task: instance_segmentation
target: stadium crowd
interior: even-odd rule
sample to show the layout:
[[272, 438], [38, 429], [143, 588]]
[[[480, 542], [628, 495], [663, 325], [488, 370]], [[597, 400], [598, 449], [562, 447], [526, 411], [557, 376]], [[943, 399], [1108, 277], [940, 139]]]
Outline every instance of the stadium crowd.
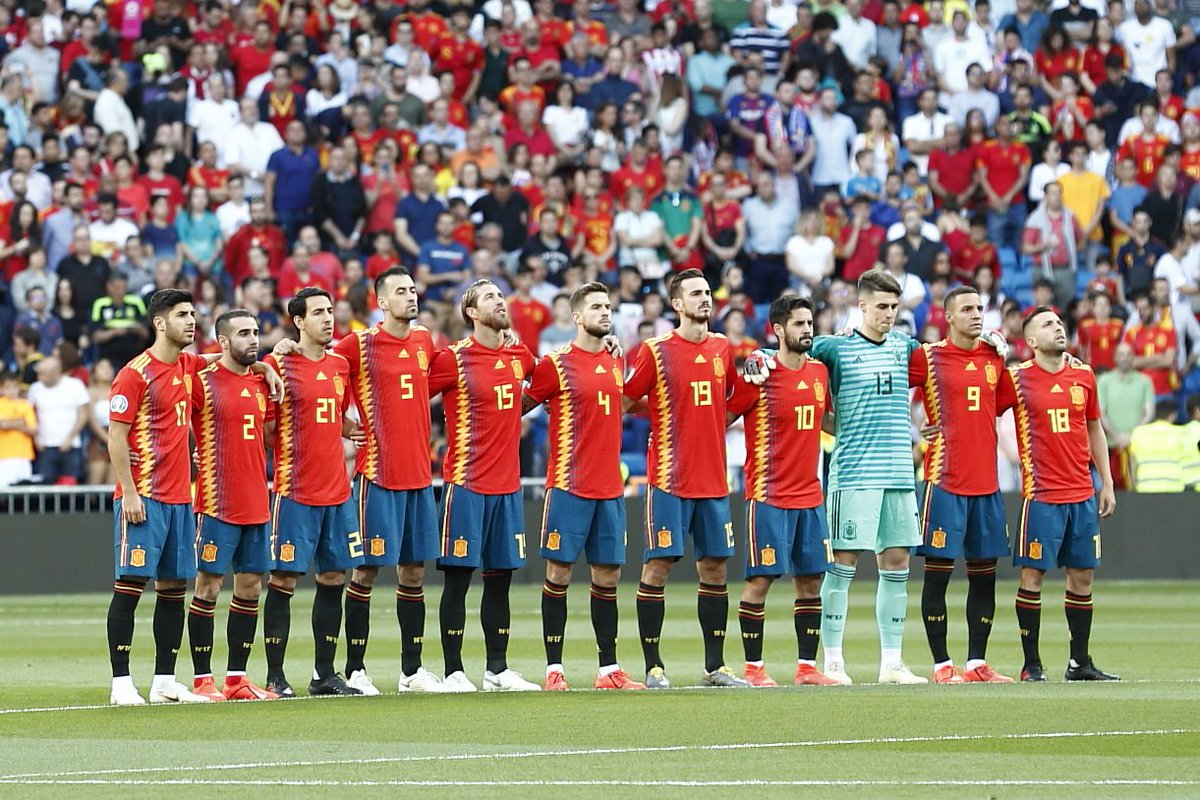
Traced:
[[[422, 320], [442, 347], [464, 334], [455, 308], [470, 283], [487, 276], [505, 288], [517, 335], [543, 354], [574, 338], [568, 295], [589, 280], [612, 286], [615, 327], [627, 350], [673, 328], [662, 279], [672, 271], [700, 267], [716, 289], [719, 324], [741, 358], [772, 340], [765, 308], [784, 291], [814, 298], [817, 334], [857, 325], [856, 280], [879, 264], [903, 286], [900, 328], [925, 342], [946, 336], [942, 299], [956, 284], [975, 284], [986, 302], [986, 326], [1006, 333], [1016, 360], [1030, 357], [1020, 329], [1024, 311], [1042, 304], [1062, 309], [1077, 354], [1095, 367], [1119, 487], [1132, 487], [1131, 450], [1140, 489], [1199, 488], [1196, 446], [1200, 430], [1200, 6], [1170, 2], [978, 0], [812, 2], [738, 0], [435, 2], [358, 1], [2, 0], [0, 9], [0, 357], [9, 367], [0, 397], [0, 485], [24, 481], [112, 483], [105, 447], [109, 389], [115, 372], [150, 343], [145, 301], [158, 288], [188, 288], [199, 298], [197, 350], [217, 352], [213, 319], [235, 305], [257, 314], [265, 351], [291, 331], [285, 302], [306, 285], [322, 286], [335, 296], [336, 338], [379, 321], [371, 280], [397, 263], [413, 268], [422, 294]], [[544, 462], [545, 418], [532, 417], [523, 444], [523, 473], [538, 476]], [[628, 417], [625, 460], [636, 476], [643, 468], [647, 421]], [[1001, 428], [1001, 485], [1016, 488], [1016, 448], [1011, 420]], [[730, 447], [730, 466], [741, 465], [743, 451]]]

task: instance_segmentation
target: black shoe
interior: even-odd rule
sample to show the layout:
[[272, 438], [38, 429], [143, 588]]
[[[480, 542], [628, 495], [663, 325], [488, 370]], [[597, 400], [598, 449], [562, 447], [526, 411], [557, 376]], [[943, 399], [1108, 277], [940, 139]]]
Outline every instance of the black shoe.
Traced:
[[1034, 662], [1033, 664], [1029, 664], [1024, 667], [1021, 672], [1020, 678], [1022, 682], [1047, 682], [1047, 677], [1043, 665], [1039, 662]]
[[334, 673], [324, 678], [311, 680], [307, 692], [311, 696], [339, 696], [362, 695], [361, 691], [347, 685], [344, 678], [339, 674]]
[[285, 677], [281, 676], [268, 676], [265, 688], [282, 698], [290, 698], [295, 697], [295, 693]]
[[1065, 672], [1065, 680], [1070, 681], [1121, 681], [1120, 677], [1106, 673], [1094, 665], [1090, 657], [1081, 664], [1070, 662]]

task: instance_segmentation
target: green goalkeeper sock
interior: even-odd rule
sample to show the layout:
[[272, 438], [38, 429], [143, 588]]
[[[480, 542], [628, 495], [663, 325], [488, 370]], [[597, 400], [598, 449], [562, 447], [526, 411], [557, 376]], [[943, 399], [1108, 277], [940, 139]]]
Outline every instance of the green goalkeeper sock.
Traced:
[[821, 589], [822, 613], [821, 631], [820, 635], [827, 652], [832, 649], [841, 652], [848, 605], [848, 592], [856, 570], [854, 565], [835, 564], [825, 575]]
[[880, 569], [876, 603], [876, 612], [882, 650], [899, 652], [902, 646], [904, 626], [907, 608], [907, 584], [910, 570], [884, 570]]

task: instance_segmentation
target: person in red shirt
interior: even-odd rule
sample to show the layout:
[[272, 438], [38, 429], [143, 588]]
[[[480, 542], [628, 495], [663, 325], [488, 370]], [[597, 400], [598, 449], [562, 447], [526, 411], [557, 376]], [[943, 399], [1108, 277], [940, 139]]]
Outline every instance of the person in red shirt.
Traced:
[[1134, 367], [1151, 379], [1156, 396], [1172, 395], [1178, 387], [1178, 376], [1176, 369], [1177, 337], [1173, 326], [1169, 320], [1161, 320], [1152, 298], [1143, 292], [1132, 297], [1138, 318], [1125, 332], [1124, 341], [1132, 347], [1134, 352]]
[[546, 105], [547, 95], [543, 88], [534, 82], [534, 73], [527, 57], [517, 57], [510, 62], [514, 82], [500, 91], [499, 103], [506, 115], [506, 126], [511, 126], [515, 120], [519, 106], [527, 100], [533, 100], [537, 105], [537, 111], [539, 120]]
[[547, 561], [541, 608], [547, 663], [545, 690], [567, 691], [562, 654], [567, 618], [567, 593], [575, 561], [586, 551], [591, 575], [592, 617], [599, 657], [599, 671], [593, 685], [597, 689], [639, 690], [647, 688], [622, 671], [616, 657], [618, 620], [617, 587], [625, 557], [626, 532], [624, 486], [621, 465], [623, 362], [606, 349], [605, 338], [612, 333], [609, 289], [599, 282], [581, 285], [571, 296], [572, 315], [578, 331], [573, 343], [549, 354], [536, 366], [521, 405], [525, 412], [544, 402], [547, 406], [549, 423], [546, 494], [541, 533], [541, 556]]
[[[169, 217], [172, 221], [184, 202], [183, 188], [178, 178], [165, 172], [166, 151], [161, 145], [153, 145], [146, 155], [146, 170], [136, 181], [147, 190], [149, 197], [166, 196], [169, 204]], [[215, 171], [215, 146], [211, 143], [206, 143], [207, 147], [212, 150], [213, 167]], [[201, 146], [201, 155], [203, 158], [205, 147]], [[200, 184], [208, 188], [208, 180]], [[228, 171], [224, 171], [227, 179]], [[215, 175], [211, 180], [215, 180]]]
[[[215, 145], [211, 142], [204, 142], [199, 145], [198, 160], [187, 172], [187, 187], [201, 186], [208, 190], [210, 198], [210, 207], [215, 208], [229, 198], [229, 183], [232, 173], [227, 169], [221, 169], [216, 166], [217, 153]], [[172, 220], [174, 214], [182, 204], [182, 190], [178, 200], [174, 199], [171, 186], [167, 178], [178, 181], [174, 176], [164, 175], [161, 181], [154, 178], [149, 172], [140, 178], [151, 190], [152, 197], [160, 193], [168, 199]]]
[[579, 195], [583, 201], [583, 209], [575, 213], [578, 220], [572, 258], [582, 262], [586, 270], [592, 267], [598, 274], [612, 270], [618, 242], [612, 232], [613, 216], [610, 210], [606, 210], [601, 206], [600, 192], [588, 185]]
[[197, 44], [202, 45], [213, 43], [224, 49], [229, 46], [233, 38], [233, 25], [226, 12], [225, 6], [219, 2], [206, 2], [200, 20], [200, 24], [195, 28], [193, 38]]
[[517, 107], [517, 126], [509, 129], [505, 134], [504, 141], [506, 150], [511, 151], [514, 146], [525, 145], [528, 149], [531, 156], [541, 156], [553, 163], [557, 150], [552, 140], [541, 124], [537, 103], [532, 100], [525, 100]]
[[430, 439], [429, 370], [436, 354], [430, 331], [415, 322], [418, 314], [417, 287], [407, 268], [394, 267], [374, 277], [375, 290], [384, 318], [377, 326], [350, 334], [339, 342], [334, 351], [347, 359], [350, 369], [350, 390], [361, 421], [363, 440], [357, 451], [356, 472], [359, 524], [365, 547], [365, 563], [354, 570], [346, 600], [347, 665], [348, 684], [370, 686], [364, 662], [369, 630], [370, 594], [382, 566], [394, 566], [398, 572], [397, 607], [402, 643], [401, 690], [433, 692], [443, 691], [439, 680], [422, 666], [422, 646], [425, 626], [424, 563], [438, 555], [438, 538], [430, 459], [413, 456], [424, 451]]
[[1115, 369], [1115, 352], [1118, 345], [1122, 342], [1124, 326], [1120, 319], [1111, 318], [1112, 299], [1110, 295], [1102, 291], [1089, 291], [1088, 298], [1092, 308], [1092, 316], [1081, 321], [1078, 326], [1076, 335], [1081, 358], [1092, 366], [1094, 371], [1099, 372]]
[[746, 581], [738, 611], [745, 655], [747, 680], [754, 686], [777, 686], [766, 672], [762, 656], [766, 596], [774, 579], [791, 573], [795, 590], [794, 615], [799, 655], [794, 678], [795, 684], [828, 685], [836, 683], [815, 667], [821, 615], [820, 585], [831, 562], [826, 546], [829, 539], [820, 480], [821, 424], [828, 404], [829, 373], [824, 365], [806, 356], [813, 340], [813, 308], [809, 299], [787, 295], [774, 301], [767, 315], [778, 344], [777, 367], [761, 387], [738, 380], [726, 410], [730, 420], [744, 415], [746, 440], [745, 477], [747, 511]]
[[1062, 98], [1054, 103], [1050, 117], [1054, 134], [1060, 142], [1075, 141], [1084, 142], [1087, 123], [1095, 116], [1094, 104], [1088, 96], [1080, 94], [1079, 78], [1074, 74], [1063, 74], [1060, 79]]
[[1081, 53], [1072, 44], [1066, 32], [1061, 26], [1051, 25], [1043, 33], [1041, 45], [1036, 51], [1034, 57], [1037, 73], [1040, 77], [1042, 89], [1055, 100], [1061, 98], [1060, 79], [1064, 74], [1079, 72], [1082, 62]]
[[977, 270], [983, 267], [989, 267], [998, 281], [1001, 268], [996, 247], [987, 239], [987, 220], [983, 217], [977, 214], [970, 222], [969, 239], [957, 247], [951, 249], [951, 257], [953, 268], [953, 277], [964, 284], [971, 285], [974, 281]]
[[462, 643], [466, 620], [466, 596], [473, 572], [482, 566], [484, 583], [481, 613], [487, 656], [484, 690], [533, 691], [541, 689], [509, 668], [506, 659], [511, 615], [509, 593], [512, 572], [525, 562], [525, 530], [520, 489], [521, 388], [536, 362], [526, 344], [511, 344], [506, 334], [512, 326], [502, 290], [489, 280], [479, 280], [465, 291], [459, 310], [472, 335], [438, 354], [429, 377], [430, 396], [442, 395], [448, 447], [443, 464], [442, 529], [440, 567], [445, 578], [440, 611], [447, 690], [466, 693], [477, 689], [463, 672]]
[[1183, 98], [1173, 92], [1174, 74], [1171, 69], [1160, 69], [1155, 76], [1155, 84], [1154, 99], [1157, 103], [1158, 111], [1162, 116], [1179, 124], [1185, 112], [1185, 107]]
[[[188, 614], [188, 629], [194, 669], [194, 693], [216, 700], [274, 699], [276, 695], [251, 683], [245, 675], [258, 621], [258, 605], [263, 574], [270, 568], [269, 526], [270, 512], [263, 433], [269, 391], [263, 378], [249, 370], [258, 361], [259, 327], [254, 314], [241, 308], [219, 315], [215, 324], [221, 359], [200, 372], [192, 383], [192, 425], [196, 441], [196, 495], [194, 504], [197, 517], [196, 555], [198, 562], [195, 592]], [[234, 590], [229, 612], [227, 673], [222, 689], [217, 689], [211, 667], [215, 609], [225, 574], [234, 570]]]
[[454, 76], [455, 89], [452, 97], [456, 101], [472, 101], [482, 76], [483, 58], [483, 47], [468, 36], [468, 29], [471, 21], [470, 10], [463, 6], [456, 6], [451, 17], [451, 30], [439, 37], [432, 47], [434, 73], [449, 72]]
[[233, 48], [229, 55], [230, 65], [234, 72], [237, 92], [239, 96], [243, 95], [250, 80], [270, 69], [271, 58], [274, 53], [273, 36], [271, 25], [263, 19], [254, 24], [253, 42]]
[[880, 226], [875, 225], [870, 221], [871, 201], [867, 197], [859, 195], [853, 199], [851, 208], [852, 214], [852, 221], [843, 227], [838, 237], [835, 255], [843, 261], [842, 274], [845, 281], [856, 282], [861, 275], [873, 268], [886, 237], [886, 231]]
[[1118, 161], [1131, 157], [1137, 165], [1137, 181], [1147, 188], [1152, 190], [1159, 167], [1164, 163], [1166, 150], [1171, 141], [1165, 136], [1156, 132], [1156, 125], [1158, 112], [1156, 103], [1150, 101], [1139, 105], [1139, 116], [1144, 126], [1141, 134], [1127, 138], [1120, 146], [1116, 155]]
[[572, 6], [573, 18], [569, 24], [571, 34], [582, 32], [587, 34], [592, 53], [597, 56], [603, 56], [609, 45], [609, 38], [607, 28], [602, 22], [591, 17], [591, 7], [588, 0], [575, 0]]
[[647, 207], [661, 191], [665, 183], [665, 179], [661, 166], [657, 166], [649, 160], [649, 152], [644, 140], [638, 139], [633, 143], [627, 163], [611, 175], [609, 182], [610, 193], [619, 198], [625, 198], [630, 188], [637, 186], [643, 190]]
[[558, 80], [561, 74], [562, 49], [557, 42], [544, 38], [542, 29], [536, 17], [523, 22], [521, 29], [521, 48], [510, 54], [510, 64], [519, 59], [527, 59], [534, 79], [549, 97], [556, 91]]
[[[415, 44], [427, 53], [432, 53], [434, 45], [442, 35], [447, 32], [447, 26], [445, 18], [438, 13], [429, 9], [430, 0], [409, 0], [407, 14], [396, 19], [405, 18], [412, 24]], [[395, 23], [393, 23], [391, 41], [395, 41]]]
[[534, 21], [538, 24], [543, 42], [554, 45], [564, 52], [572, 35], [572, 30], [568, 21], [556, 15], [554, 0], [534, 0]]
[[[1008, 552], [1005, 512], [999, 489], [996, 466], [997, 437], [995, 419], [1015, 402], [1010, 384], [1001, 382], [1005, 360], [982, 342], [984, 306], [975, 288], [964, 286], [949, 291], [943, 303], [948, 330], [947, 339], [915, 349], [909, 359], [909, 385], [920, 388], [928, 426], [934, 428], [924, 460], [923, 543], [916, 552], [925, 558], [925, 585], [922, 596], [922, 613], [934, 662], [933, 681], [939, 683], [982, 682], [1012, 683], [1012, 678], [998, 674], [986, 662], [986, 650], [995, 612], [995, 572], [998, 558]], [[965, 558], [969, 583], [967, 606], [968, 653], [964, 671], [956, 670], [948, 650], [946, 593], [956, 559]]]
[[283, 670], [290, 625], [290, 602], [300, 576], [315, 561], [317, 589], [313, 604], [314, 678], [307, 689], [310, 695], [362, 695], [335, 672], [334, 661], [342, 625], [342, 593], [347, 570], [363, 564], [363, 542], [342, 454], [342, 438], [352, 431], [343, 414], [349, 406], [349, 364], [342, 355], [325, 350], [333, 337], [334, 315], [331, 295], [322, 289], [309, 286], [287, 302], [288, 315], [299, 332], [299, 344], [287, 347], [288, 355], [279, 355], [283, 342], [265, 359], [281, 376], [286, 387], [281, 400], [270, 405], [266, 426], [266, 439], [273, 444], [275, 497], [272, 518], [271, 545], [272, 569], [262, 616], [268, 672], [266, 689], [284, 697], [294, 695]]
[[401, 261], [395, 247], [394, 239], [389, 231], [378, 231], [373, 240], [374, 252], [367, 260], [365, 267], [366, 279], [374, 281], [384, 273], [401, 264]]
[[976, 173], [987, 199], [989, 240], [998, 247], [1007, 247], [1014, 251], [1018, 249], [1027, 214], [1024, 193], [1032, 163], [1029, 150], [1025, 145], [1012, 139], [1010, 120], [1002, 115], [995, 124], [996, 138], [984, 143], [976, 149]]
[[286, 300], [298, 295], [305, 287], [319, 287], [331, 295], [337, 292], [337, 277], [327, 270], [318, 268], [314, 263], [311, 247], [298, 240], [293, 246], [291, 256], [284, 264], [278, 277], [277, 293], [281, 299]]
[[673, 274], [669, 282], [670, 305], [679, 316], [679, 326], [672, 333], [647, 340], [639, 351], [623, 391], [630, 408], [644, 399], [652, 422], [648, 450], [644, 565], [637, 595], [637, 612], [649, 688], [669, 688], [659, 647], [664, 616], [664, 587], [673, 565], [683, 556], [686, 538], [693, 538], [700, 584], [697, 605], [705, 647], [704, 685], [741, 687], [749, 684], [725, 666], [723, 651], [728, 612], [727, 562], [735, 550], [729, 510], [725, 444], [726, 402], [736, 380], [732, 351], [725, 336], [707, 330], [713, 311], [712, 290], [700, 270], [689, 269]]
[[239, 286], [244, 279], [251, 275], [249, 253], [251, 249], [260, 248], [264, 250], [268, 257], [270, 277], [275, 279], [279, 278], [286, 255], [286, 242], [282, 229], [268, 222], [267, 207], [264, 198], [256, 197], [249, 202], [250, 222], [239, 228], [230, 238], [226, 245], [223, 264], [234, 286]]
[[512, 329], [521, 342], [537, 343], [542, 333], [553, 321], [550, 309], [545, 304], [533, 297], [530, 291], [535, 281], [535, 270], [527, 263], [521, 263], [518, 267], [513, 279], [514, 294], [508, 301], [509, 312], [512, 320]]
[[[1015, 603], [1024, 654], [1023, 681], [1046, 681], [1039, 650], [1042, 588], [1046, 571], [1057, 565], [1066, 567], [1066, 614], [1071, 637], [1066, 680], [1105, 681], [1120, 680], [1094, 666], [1089, 649], [1092, 615], [1092, 582], [1101, 554], [1099, 519], [1112, 515], [1116, 502], [1093, 372], [1086, 364], [1068, 356], [1065, 326], [1055, 311], [1040, 306], [1024, 319], [1023, 334], [1035, 357], [1007, 371], [1005, 377], [1014, 390], [1018, 448], [1021, 463], [1023, 506], [1019, 532], [1013, 548], [1015, 565], [1020, 567], [1020, 583]], [[1100, 488], [1094, 488], [1092, 467], [1100, 477]]]

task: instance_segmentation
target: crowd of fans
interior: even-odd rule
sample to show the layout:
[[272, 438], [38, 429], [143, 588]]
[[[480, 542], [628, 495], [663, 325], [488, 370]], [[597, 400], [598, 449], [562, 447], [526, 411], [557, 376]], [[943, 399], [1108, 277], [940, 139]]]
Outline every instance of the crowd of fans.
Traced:
[[[266, 351], [289, 331], [282, 304], [304, 285], [320, 285], [334, 294], [339, 337], [377, 320], [371, 279], [396, 263], [412, 268], [423, 293], [422, 320], [444, 344], [464, 334], [454, 305], [471, 281], [491, 277], [508, 293], [517, 335], [543, 353], [574, 336], [566, 295], [597, 278], [613, 286], [615, 331], [629, 349], [674, 327], [661, 279], [672, 270], [701, 267], [716, 288], [721, 329], [741, 356], [771, 341], [764, 307], [786, 290], [814, 297], [819, 334], [855, 325], [857, 276], [882, 264], [904, 287], [899, 328], [927, 342], [946, 334], [940, 300], [957, 283], [975, 284], [986, 302], [988, 326], [1008, 334], [1017, 360], [1029, 356], [1019, 331], [1023, 311], [1038, 303], [1057, 306], [1071, 327], [1074, 351], [1100, 371], [1105, 426], [1123, 470], [1138, 428], [1156, 419], [1200, 420], [1200, 323], [1200, 6], [1172, 1], [898, 0], [616, 0], [612, 3], [511, 0], [117, 0], [0, 0], [0, 355], [12, 370], [0, 399], [0, 483], [110, 481], [104, 449], [108, 386], [116, 370], [149, 343], [144, 301], [158, 288], [186, 287], [198, 297], [198, 350], [216, 351], [212, 319], [233, 304], [257, 313]], [[645, 440], [645, 420], [628, 419], [627, 460], [636, 475]], [[533, 417], [523, 456], [528, 475], [537, 474], [541, 423]], [[1195, 461], [1195, 423], [1175, 427], [1181, 461]], [[1012, 473], [1002, 434], [1001, 473]], [[740, 457], [734, 430], [729, 459]]]

